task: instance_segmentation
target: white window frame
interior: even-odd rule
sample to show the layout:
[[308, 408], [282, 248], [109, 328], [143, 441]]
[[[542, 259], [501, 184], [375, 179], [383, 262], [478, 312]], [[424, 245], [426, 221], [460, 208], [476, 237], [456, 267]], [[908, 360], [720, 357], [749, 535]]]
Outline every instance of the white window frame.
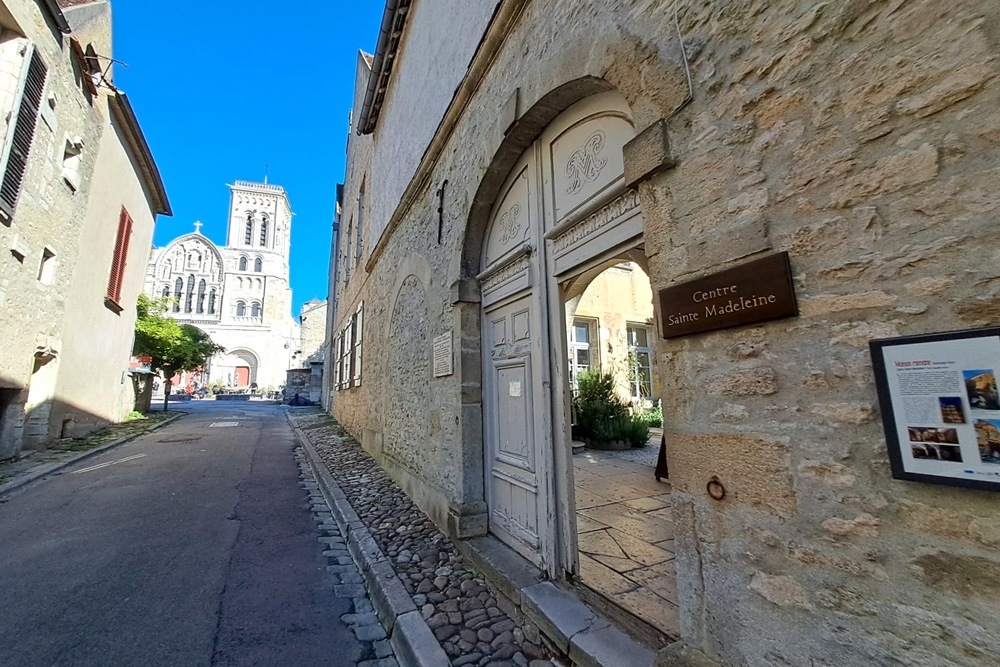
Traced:
[[[633, 364], [629, 378], [630, 394], [633, 401], [648, 400], [652, 398], [653, 384], [653, 370], [654, 360], [652, 342], [652, 328], [644, 323], [632, 322], [626, 322], [626, 334], [628, 346], [628, 352]], [[648, 395], [643, 396], [639, 386], [640, 382], [638, 373], [639, 365], [639, 353], [646, 353], [649, 362], [645, 369], [648, 374]], [[640, 346], [636, 343], [632, 331], [641, 329], [646, 333], [646, 346]]]
[[[599, 319], [581, 316], [573, 318], [567, 337], [567, 344], [569, 352], [569, 368], [571, 388], [575, 395], [578, 388], [578, 379], [579, 370], [576, 359], [577, 350], [586, 349], [589, 354], [590, 362], [587, 369], [592, 370], [600, 368], [598, 355], [599, 345], [595, 344], [595, 338], [599, 338]], [[575, 330], [577, 326], [586, 326], [588, 333], [588, 341], [585, 343], [575, 340]]]

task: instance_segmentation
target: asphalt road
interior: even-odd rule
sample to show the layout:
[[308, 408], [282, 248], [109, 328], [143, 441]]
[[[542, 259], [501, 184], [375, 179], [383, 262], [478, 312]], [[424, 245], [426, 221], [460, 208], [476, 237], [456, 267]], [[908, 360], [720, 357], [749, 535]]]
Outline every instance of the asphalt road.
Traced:
[[[177, 406], [192, 413], [155, 432], [80, 463], [9, 497], [0, 507], [0, 663], [3, 667], [40, 666], [85, 666], [318, 665], [353, 665], [364, 649], [339, 617], [352, 611], [350, 599], [334, 598], [330, 577], [293, 454], [296, 442], [279, 407], [256, 404], [230, 404], [205, 401]], [[236, 421], [235, 426], [210, 425]]]

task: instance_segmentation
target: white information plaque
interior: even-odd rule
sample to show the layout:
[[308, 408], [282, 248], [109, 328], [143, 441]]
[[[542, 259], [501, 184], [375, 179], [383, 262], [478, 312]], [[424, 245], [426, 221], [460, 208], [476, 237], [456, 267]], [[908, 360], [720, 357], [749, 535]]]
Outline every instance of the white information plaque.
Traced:
[[453, 374], [453, 335], [451, 331], [436, 337], [433, 341], [433, 372], [435, 378], [449, 376]]

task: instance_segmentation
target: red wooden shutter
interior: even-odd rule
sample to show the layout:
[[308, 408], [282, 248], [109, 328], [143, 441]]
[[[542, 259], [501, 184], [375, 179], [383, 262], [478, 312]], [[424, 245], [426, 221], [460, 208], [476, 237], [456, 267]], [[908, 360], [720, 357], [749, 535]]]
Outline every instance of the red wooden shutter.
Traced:
[[120, 301], [128, 249], [133, 223], [124, 206], [121, 211], [112, 264], [108, 282], [107, 297], [117, 305]]

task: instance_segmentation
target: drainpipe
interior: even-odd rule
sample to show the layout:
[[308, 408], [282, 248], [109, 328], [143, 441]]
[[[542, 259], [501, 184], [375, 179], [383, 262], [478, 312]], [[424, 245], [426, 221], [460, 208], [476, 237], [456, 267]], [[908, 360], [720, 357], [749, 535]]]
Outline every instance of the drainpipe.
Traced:
[[334, 343], [334, 324], [336, 323], [337, 289], [339, 281], [338, 261], [339, 257], [339, 224], [342, 208], [343, 192], [344, 188], [343, 184], [338, 184], [336, 188], [336, 194], [335, 213], [332, 228], [331, 271], [331, 279], [329, 287], [326, 333], [326, 351], [324, 365], [324, 380], [326, 395], [326, 411], [332, 415], [335, 390], [333, 383], [333, 363], [339, 363], [335, 356]]
[[373, 59], [372, 70], [368, 83], [357, 128], [358, 135], [372, 132], [369, 116], [372, 109], [379, 84], [386, 54], [389, 47], [397, 10], [400, 0], [387, 0], [383, 15], [378, 39]]

